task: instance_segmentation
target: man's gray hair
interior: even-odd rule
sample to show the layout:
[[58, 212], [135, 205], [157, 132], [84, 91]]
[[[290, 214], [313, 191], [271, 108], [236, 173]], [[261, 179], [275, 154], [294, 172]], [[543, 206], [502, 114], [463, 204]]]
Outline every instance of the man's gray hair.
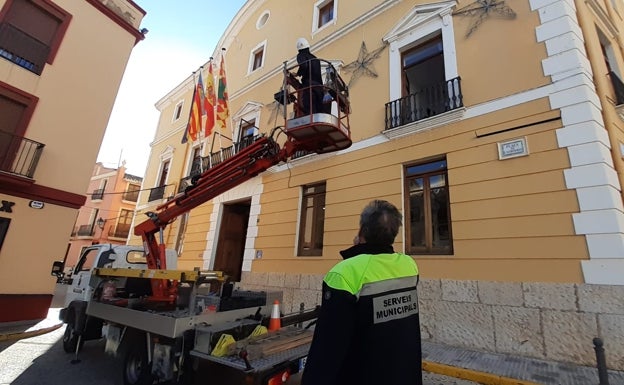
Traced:
[[360, 217], [360, 234], [368, 244], [385, 245], [392, 245], [402, 224], [402, 216], [398, 209], [392, 204], [384, 200], [374, 200], [367, 205], [363, 210]]

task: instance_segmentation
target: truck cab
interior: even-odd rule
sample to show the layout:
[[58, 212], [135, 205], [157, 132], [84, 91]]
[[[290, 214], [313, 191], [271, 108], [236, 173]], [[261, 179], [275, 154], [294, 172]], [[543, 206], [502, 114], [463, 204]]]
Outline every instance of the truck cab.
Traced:
[[[84, 249], [76, 265], [69, 276], [65, 277], [65, 281], [68, 285], [65, 299], [64, 308], [74, 301], [87, 301], [92, 297], [94, 288], [90, 286], [92, 272], [94, 268], [144, 269], [146, 269], [146, 260], [143, 248], [139, 246], [104, 244], [96, 244], [88, 247]], [[167, 264], [168, 268], [175, 269], [177, 264], [176, 254], [174, 250], [167, 250]], [[122, 287], [126, 284], [125, 279], [121, 278], [119, 282], [116, 282], [116, 286]]]
[[[88, 303], [93, 297], [95, 291], [103, 289], [99, 285], [100, 281], [93, 279], [93, 271], [97, 268], [132, 269], [147, 269], [147, 264], [144, 250], [142, 246], [103, 244], [97, 244], [85, 248], [82, 253], [76, 265], [69, 276], [64, 276], [63, 280], [67, 285], [63, 310], [61, 309], [59, 317], [67, 326], [63, 342], [64, 349], [68, 352], [72, 352], [76, 349], [79, 334], [83, 336], [83, 340], [101, 338], [101, 321], [94, 318], [87, 319], [86, 312]], [[145, 280], [135, 280], [131, 278], [119, 277], [113, 283], [116, 290], [121, 296], [129, 285], [149, 283]], [[177, 253], [169, 248], [166, 252], [167, 267], [173, 269], [177, 267]], [[62, 262], [54, 262], [51, 274], [58, 275], [63, 269]], [[150, 291], [147, 285], [144, 290]]]

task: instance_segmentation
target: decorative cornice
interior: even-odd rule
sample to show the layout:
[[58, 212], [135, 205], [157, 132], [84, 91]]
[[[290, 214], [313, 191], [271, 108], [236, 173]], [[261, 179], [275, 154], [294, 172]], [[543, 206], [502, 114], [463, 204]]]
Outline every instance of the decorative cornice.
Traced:
[[[97, 9], [107, 16], [113, 21], [127, 31], [132, 34], [135, 38], [135, 44], [144, 39], [145, 35], [126, 20], [120, 16], [108, 7], [98, 0], [87, 0], [87, 2], [94, 6]], [[137, 6], [134, 2], [130, 3], [138, 9], [145, 16], [145, 11]]]
[[161, 136], [156, 138], [150, 143], [150, 147], [152, 147], [156, 145], [157, 144], [164, 142], [168, 142], [170, 138], [174, 136], [179, 135], [181, 140], [183, 135], [186, 128], [186, 122], [178, 127], [173, 129], [169, 131], [165, 134]]
[[142, 177], [136, 176], [131, 174], [125, 173], [124, 176], [124, 180], [128, 181], [129, 182], [136, 182], [141, 183], [143, 179]]
[[175, 148], [171, 145], [167, 145], [160, 154], [160, 159], [161, 161], [165, 159], [167, 159], [173, 156], [174, 151], [175, 153]]
[[239, 119], [247, 114], [256, 112], [264, 107], [264, 104], [257, 102], [253, 101], [249, 101], [242, 107], [232, 116], [233, 120]]
[[416, 6], [401, 19], [389, 32], [385, 34], [382, 40], [389, 43], [400, 38], [403, 34], [412, 30], [418, 26], [423, 24], [435, 17], [441, 17], [451, 12], [452, 8], [458, 4], [455, 0], [440, 2]]
[[619, 31], [603, 8], [600, 6], [596, 0], [586, 0], [585, 2], [593, 12], [595, 15], [603, 24], [608, 30], [610, 34], [609, 38], [614, 39], [619, 37]]
[[[183, 81], [170, 91], [163, 97], [156, 102], [154, 106], [160, 112], [167, 107], [171, 103], [180, 101], [189, 91], [194, 89], [195, 83], [194, 75], [190, 75]], [[206, 65], [210, 62], [207, 62], [203, 65]]]

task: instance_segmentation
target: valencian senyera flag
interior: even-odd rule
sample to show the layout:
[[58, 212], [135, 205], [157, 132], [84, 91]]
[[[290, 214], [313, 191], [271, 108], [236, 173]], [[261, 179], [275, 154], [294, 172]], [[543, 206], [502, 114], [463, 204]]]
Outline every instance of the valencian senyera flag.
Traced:
[[205, 104], [206, 119], [205, 126], [205, 136], [209, 137], [214, 127], [215, 123], [215, 114], [214, 109], [216, 102], [215, 98], [214, 79], [212, 61], [209, 61], [209, 67], [208, 76], [206, 81]]
[[204, 102], [205, 102], [203, 82], [200, 72], [198, 81], [194, 89], [190, 114], [186, 129], [181, 143], [186, 143], [189, 138], [193, 141], [197, 140], [197, 135], [201, 132], [202, 126], [202, 116], [204, 113]]
[[216, 119], [218, 124], [221, 129], [225, 129], [227, 126], [227, 121], [229, 116], [227, 84], [226, 79], [226, 74], [224, 64], [224, 58], [222, 55], [221, 60], [221, 64], [219, 72], [218, 86], [217, 107]]

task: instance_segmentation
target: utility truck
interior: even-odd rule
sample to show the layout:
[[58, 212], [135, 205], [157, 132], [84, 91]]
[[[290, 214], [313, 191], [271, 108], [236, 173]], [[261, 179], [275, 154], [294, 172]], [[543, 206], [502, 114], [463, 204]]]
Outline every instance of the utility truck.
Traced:
[[[193, 177], [188, 187], [147, 214], [147, 220], [135, 226], [134, 233], [142, 238], [143, 246], [94, 245], [85, 249], [71, 276], [63, 278], [69, 284], [66, 307], [60, 313], [61, 320], [67, 324], [63, 340], [63, 349], [77, 356], [85, 341], [105, 338], [105, 349], [121, 358], [121, 376], [125, 385], [137, 385], [157, 383], [282, 384], [301, 369], [309, 348], [312, 331], [301, 327], [305, 322], [315, 322], [319, 307], [289, 315], [280, 315], [282, 329], [265, 333], [262, 326], [267, 326], [274, 303], [282, 299], [282, 292], [234, 290], [234, 284], [220, 271], [176, 270], [176, 253], [165, 248], [163, 230], [177, 217], [254, 177], [277, 164], [290, 161], [294, 155], [335, 152], [349, 147], [351, 143], [349, 120], [350, 109], [348, 88], [331, 63], [317, 58], [326, 70], [323, 84], [304, 86], [296, 77], [300, 65], [284, 65], [282, 87], [273, 97], [283, 109], [284, 125], [273, 128], [268, 135], [263, 134], [235, 144], [227, 151], [220, 151], [231, 155], [217, 164], [210, 163], [204, 171]], [[312, 106], [315, 95], [323, 95], [323, 107]], [[52, 274], [61, 274], [63, 263], [55, 263]]]

